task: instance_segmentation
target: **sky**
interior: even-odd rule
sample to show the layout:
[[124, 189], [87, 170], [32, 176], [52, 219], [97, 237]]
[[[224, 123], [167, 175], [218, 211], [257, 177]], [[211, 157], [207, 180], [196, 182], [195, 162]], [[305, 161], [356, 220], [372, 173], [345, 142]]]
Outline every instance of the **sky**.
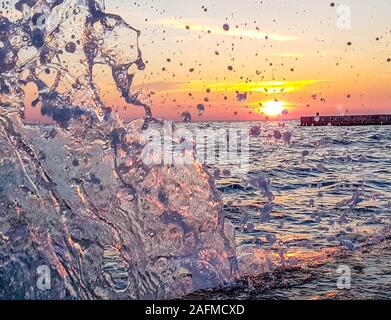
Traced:
[[[140, 47], [146, 66], [145, 70], [136, 72], [134, 88], [151, 93], [154, 117], [179, 120], [183, 112], [190, 112], [193, 121], [228, 120], [256, 120], [293, 119], [318, 113], [323, 115], [364, 114], [391, 113], [391, 21], [388, 16], [391, 11], [391, 0], [358, 1], [354, 0], [335, 1], [317, 0], [213, 0], [144, 0], [140, 1], [118, 0], [105, 0], [106, 12], [120, 14], [128, 24], [141, 31]], [[118, 110], [125, 119], [129, 120], [143, 116], [143, 109], [125, 104], [109, 75], [104, 73], [96, 79], [105, 103]], [[205, 107], [203, 113], [196, 108], [201, 104]]]

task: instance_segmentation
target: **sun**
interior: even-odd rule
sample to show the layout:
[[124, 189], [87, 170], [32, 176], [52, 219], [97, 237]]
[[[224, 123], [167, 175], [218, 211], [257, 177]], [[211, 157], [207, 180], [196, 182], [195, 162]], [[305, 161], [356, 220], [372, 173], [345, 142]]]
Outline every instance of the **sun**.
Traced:
[[284, 109], [284, 104], [282, 101], [274, 100], [270, 100], [272, 101], [267, 101], [262, 103], [262, 106], [261, 111], [265, 113], [266, 115], [271, 116], [276, 116], [282, 114], [282, 113]]

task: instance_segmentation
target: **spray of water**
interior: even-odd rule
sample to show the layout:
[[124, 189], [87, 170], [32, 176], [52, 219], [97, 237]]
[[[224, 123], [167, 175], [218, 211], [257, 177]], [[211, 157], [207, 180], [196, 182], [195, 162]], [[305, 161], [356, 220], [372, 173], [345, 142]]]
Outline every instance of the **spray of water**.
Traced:
[[[212, 179], [197, 162], [182, 167], [145, 165], [139, 158], [146, 142], [141, 133], [153, 120], [147, 94], [132, 91], [133, 71], [145, 69], [138, 43], [140, 32], [130, 26], [119, 16], [104, 12], [104, 3], [93, 0], [21, 0], [16, 2], [3, 1], [3, 12], [10, 12], [9, 17], [0, 15], [0, 66], [1, 80], [0, 137], [1, 141], [0, 182], [1, 213], [0, 218], [0, 277], [2, 297], [43, 298], [80, 298], [84, 299], [105, 298], [166, 298], [182, 296], [194, 290], [219, 286], [238, 278], [238, 269], [234, 243], [233, 227], [223, 217], [221, 201]], [[145, 108], [144, 119], [124, 125], [115, 113], [102, 100], [93, 74], [97, 64], [109, 67], [120, 95], [132, 106]], [[40, 109], [42, 114], [51, 118], [54, 124], [47, 126], [28, 126], [23, 123], [27, 86], [35, 86], [37, 94], [31, 105]], [[36, 267], [47, 264], [52, 270], [51, 291], [40, 291], [35, 284]]]

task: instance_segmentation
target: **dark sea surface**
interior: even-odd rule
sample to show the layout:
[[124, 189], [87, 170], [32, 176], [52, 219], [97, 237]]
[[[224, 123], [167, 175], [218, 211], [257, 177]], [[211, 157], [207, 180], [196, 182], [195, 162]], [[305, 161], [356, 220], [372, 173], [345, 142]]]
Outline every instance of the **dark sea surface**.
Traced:
[[[220, 170], [216, 183], [222, 195], [226, 217], [235, 225], [237, 247], [253, 245], [282, 257], [282, 267], [256, 279], [248, 280], [227, 290], [197, 293], [193, 298], [274, 299], [372, 299], [376, 298], [387, 299], [391, 298], [391, 247], [389, 239], [389, 228], [391, 213], [391, 127], [386, 126], [350, 127], [301, 127], [298, 121], [284, 122], [228, 122], [191, 124], [192, 129], [208, 128], [217, 130], [223, 128], [230, 130], [234, 128], [248, 131], [255, 127], [260, 127], [260, 135], [250, 137], [250, 166], [248, 172], [236, 172], [234, 163], [222, 162], [209, 165], [209, 169], [212, 174]], [[339, 266], [349, 267], [350, 272], [351, 290], [340, 290], [337, 286]], [[273, 196], [267, 195], [252, 186], [251, 181], [258, 178], [270, 182], [269, 189]], [[315, 254], [317, 262], [308, 266], [299, 268], [296, 259], [312, 258]], [[262, 221], [261, 214], [267, 204], [273, 205], [269, 221]], [[292, 136], [290, 143], [282, 138], [287, 131]], [[322, 253], [329, 250], [335, 252], [332, 256]]]

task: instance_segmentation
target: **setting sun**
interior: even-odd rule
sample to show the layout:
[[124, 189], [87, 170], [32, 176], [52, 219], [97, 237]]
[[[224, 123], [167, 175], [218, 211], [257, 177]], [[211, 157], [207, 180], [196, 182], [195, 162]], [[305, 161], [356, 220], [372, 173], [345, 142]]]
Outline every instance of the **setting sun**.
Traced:
[[265, 113], [266, 115], [271, 116], [276, 116], [282, 114], [282, 113], [284, 109], [284, 103], [281, 101], [276, 100], [272, 100], [270, 101], [269, 101], [262, 103], [262, 106], [261, 111]]

